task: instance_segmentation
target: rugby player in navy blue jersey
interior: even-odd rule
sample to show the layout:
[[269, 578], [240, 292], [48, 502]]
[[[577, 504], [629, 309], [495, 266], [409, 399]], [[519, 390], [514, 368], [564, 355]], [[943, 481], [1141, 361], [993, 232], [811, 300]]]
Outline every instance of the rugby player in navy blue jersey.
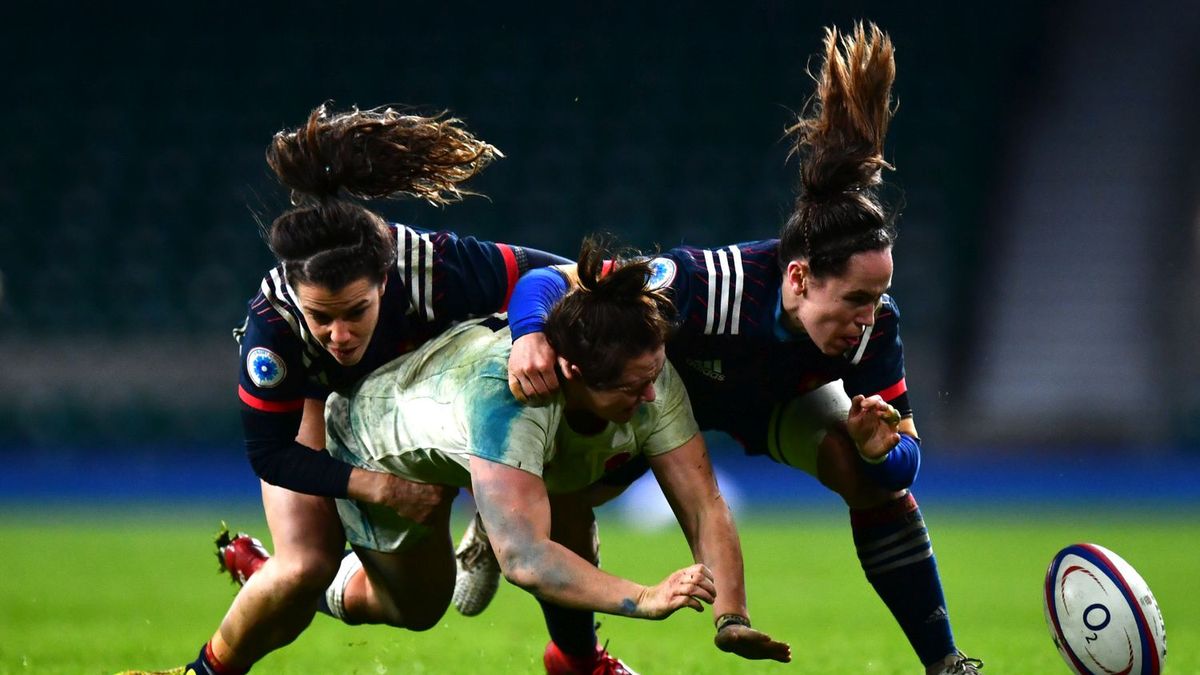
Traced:
[[239, 393], [248, 459], [261, 481], [264, 507], [276, 554], [268, 560], [256, 541], [244, 536], [234, 541], [243, 559], [234, 573], [245, 583], [220, 626], [192, 664], [170, 671], [203, 675], [244, 672], [267, 653], [294, 640], [310, 622], [343, 557], [345, 539], [333, 497], [387, 506], [418, 523], [448, 509], [458, 489], [412, 482], [392, 474], [355, 468], [325, 453], [324, 399], [330, 392], [343, 391], [380, 366], [414, 349], [461, 319], [503, 310], [518, 276], [529, 269], [568, 261], [536, 250], [390, 224], [356, 200], [408, 196], [443, 205], [467, 195], [459, 186], [501, 155], [493, 146], [476, 139], [454, 118], [406, 114], [390, 109], [335, 112], [321, 105], [301, 128], [277, 133], [267, 151], [267, 161], [297, 205], [274, 220], [267, 236], [279, 263], [264, 278], [243, 325], [234, 332], [240, 344]]
[[[802, 469], [840, 495], [849, 507], [853, 539], [866, 576], [902, 628], [927, 673], [976, 673], [981, 663], [962, 654], [955, 646], [935, 559], [922, 515], [909, 489], [919, 468], [920, 444], [908, 399], [897, 305], [887, 293], [893, 277], [894, 215], [878, 196], [882, 170], [891, 167], [883, 158], [883, 143], [892, 111], [890, 92], [896, 70], [892, 42], [877, 27], [857, 25], [849, 35], [828, 29], [816, 95], [807, 112], [789, 131], [801, 161], [799, 196], [779, 238], [709, 249], [677, 247], [654, 259], [650, 287], [671, 289], [682, 323], [666, 352], [684, 379], [700, 427], [728, 432], [752, 455], [763, 454], [782, 464]], [[549, 367], [557, 357], [541, 332], [547, 307], [573, 283], [569, 268], [536, 271], [518, 283], [510, 309], [514, 346], [510, 363], [510, 385], [515, 395], [536, 398], [555, 390], [559, 383]], [[585, 654], [596, 641], [591, 615], [543, 603], [553, 643], [563, 652]], [[615, 492], [638, 474], [625, 470], [612, 478]]]

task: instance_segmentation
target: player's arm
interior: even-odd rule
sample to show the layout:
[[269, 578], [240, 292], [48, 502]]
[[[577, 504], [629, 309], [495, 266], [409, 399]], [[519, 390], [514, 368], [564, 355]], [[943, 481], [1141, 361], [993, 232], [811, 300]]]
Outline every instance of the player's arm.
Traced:
[[[458, 490], [454, 487], [410, 481], [393, 474], [352, 467], [347, 481], [346, 496], [351, 499], [384, 505], [394, 510], [403, 517], [424, 524], [434, 513], [437, 508], [455, 497]], [[325, 405], [323, 400], [307, 399], [303, 410], [300, 428], [295, 441], [308, 448], [324, 448], [326, 442], [324, 413]]]
[[899, 311], [891, 296], [884, 296], [876, 316], [874, 333], [863, 357], [863, 364], [844, 379], [847, 394], [851, 396], [851, 407], [846, 421], [847, 431], [865, 465], [866, 474], [881, 486], [891, 490], [902, 490], [912, 485], [920, 468], [920, 442], [909, 401], [904, 367], [903, 348], [899, 332]]
[[[451, 232], [421, 233], [411, 228], [401, 228], [398, 235], [407, 284], [414, 290], [418, 314], [428, 316], [424, 311], [427, 305], [433, 317], [453, 321], [504, 311], [518, 279], [528, 272], [552, 265], [569, 263], [565, 258], [533, 248], [479, 240], [473, 237], [460, 237]], [[432, 257], [432, 270], [426, 259]]]
[[698, 564], [676, 571], [657, 585], [648, 587], [604, 572], [550, 538], [550, 506], [544, 484], [540, 477], [526, 471], [473, 455], [470, 462], [474, 498], [505, 578], [538, 597], [562, 606], [640, 618], [661, 619], [686, 606], [702, 612], [701, 602], [712, 603], [715, 593], [711, 573], [704, 565]]
[[[543, 400], [558, 390], [559, 383], [554, 369], [556, 354], [544, 336], [545, 321], [554, 304], [578, 284], [576, 264], [569, 264], [535, 270], [523, 276], [516, 284], [509, 305], [509, 320], [512, 332], [513, 346], [509, 361], [509, 388], [519, 401]], [[649, 261], [655, 272], [649, 282], [651, 288], [671, 288], [670, 296], [681, 314], [685, 313], [687, 300], [686, 286], [688, 275], [676, 271], [679, 263], [667, 254]]]
[[423, 523], [435, 505], [457, 492], [451, 488], [409, 482], [395, 476], [358, 469], [331, 457], [325, 452], [324, 391], [308, 382], [299, 340], [283, 326], [278, 313], [266, 306], [261, 296], [251, 303], [251, 312], [245, 325], [238, 333], [241, 352], [241, 363], [238, 392], [247, 458], [256, 475], [264, 482], [303, 494], [339, 498], [350, 497], [396, 508], [402, 516]]
[[330, 457], [323, 449], [325, 444], [324, 400], [304, 398], [300, 414], [284, 414], [250, 410], [243, 411], [248, 457], [257, 476], [265, 482], [300, 493], [335, 498], [349, 498], [388, 506], [404, 517], [417, 522], [425, 522], [445, 499], [452, 499], [457, 490], [451, 487], [412, 482], [391, 474], [370, 471], [352, 466]]
[[509, 360], [509, 387], [515, 398], [523, 402], [545, 399], [558, 390], [559, 384], [555, 369], [557, 356], [544, 334], [545, 321], [553, 305], [579, 283], [575, 264], [569, 264], [535, 270], [521, 277], [515, 286], [509, 305], [509, 321], [512, 333], [513, 345]]
[[694, 560], [712, 570], [717, 594], [712, 606], [718, 635], [713, 639], [719, 648], [749, 659], [771, 659], [785, 662], [790, 661], [790, 647], [751, 627], [746, 599], [743, 562], [739, 537], [730, 511], [718, 488], [702, 434], [697, 433], [675, 451], [649, 456], [649, 464], [676, 516], [691, 548]]

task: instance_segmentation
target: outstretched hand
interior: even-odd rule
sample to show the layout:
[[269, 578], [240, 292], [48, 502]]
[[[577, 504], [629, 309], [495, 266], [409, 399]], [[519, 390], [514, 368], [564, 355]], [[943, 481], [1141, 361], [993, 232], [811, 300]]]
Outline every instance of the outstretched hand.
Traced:
[[658, 619], [665, 618], [685, 606], [698, 611], [704, 611], [701, 602], [711, 604], [716, 596], [715, 580], [710, 569], [702, 564], [695, 564], [674, 572], [657, 585], [646, 588], [638, 599], [633, 615], [641, 618]]
[[853, 398], [847, 421], [847, 429], [859, 452], [867, 460], [877, 460], [882, 458], [901, 441], [898, 430], [901, 417], [899, 412], [877, 395], [869, 397], [857, 395]]
[[786, 663], [791, 661], [791, 653], [790, 646], [786, 643], [776, 641], [766, 634], [750, 627], [738, 624], [730, 624], [719, 630], [714, 638], [714, 643], [720, 650], [734, 654], [749, 660], [773, 660]]
[[517, 400], [523, 403], [542, 403], [556, 392], [560, 386], [555, 370], [557, 355], [542, 332], [533, 332], [518, 338], [513, 344], [508, 364], [509, 375], [508, 379], [510, 391]]

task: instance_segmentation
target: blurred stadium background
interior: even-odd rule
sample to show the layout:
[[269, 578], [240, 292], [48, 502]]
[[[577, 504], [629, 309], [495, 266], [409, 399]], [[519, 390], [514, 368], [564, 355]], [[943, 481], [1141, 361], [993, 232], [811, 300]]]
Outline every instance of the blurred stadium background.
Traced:
[[[1200, 298], [1197, 107], [1200, 102], [1200, 57], [1191, 38], [1200, 23], [1195, 5], [1017, 2], [971, 8], [954, 4], [756, 3], [709, 12], [603, 3], [572, 8], [554, 3], [477, 10], [455, 5], [384, 5], [341, 11], [316, 3], [224, 3], [198, 8], [75, 8], [69, 20], [24, 9], [3, 27], [10, 97], [0, 114], [5, 141], [0, 149], [0, 354], [0, 453], [9, 462], [67, 462], [109, 454], [175, 475], [176, 457], [225, 462], [240, 481], [250, 475], [240, 456], [231, 334], [271, 258], [258, 233], [288, 202], [261, 158], [269, 137], [327, 98], [343, 106], [395, 102], [448, 108], [508, 155], [474, 184], [489, 197], [438, 210], [410, 202], [378, 205], [395, 220], [573, 254], [583, 233], [606, 228], [638, 247], [725, 243], [772, 236], [789, 208], [794, 175], [780, 133], [812, 89], [805, 70], [825, 25], [869, 17], [890, 31], [898, 47], [897, 114], [887, 147], [904, 200], [894, 292], [902, 308], [910, 387], [933, 472], [940, 459], [1062, 461], [1086, 470], [1097, 458], [1141, 466], [1194, 467], [1200, 438], [1200, 353], [1194, 347]], [[32, 488], [29, 475], [6, 471], [5, 494]]]
[[[440, 210], [411, 202], [374, 205], [395, 220], [574, 254], [583, 233], [605, 228], [640, 248], [719, 244], [773, 236], [791, 204], [794, 168], [779, 137], [812, 90], [805, 70], [827, 24], [870, 18], [890, 32], [897, 44], [899, 109], [886, 146], [904, 202], [893, 294], [902, 308], [909, 383], [927, 458], [919, 486], [926, 503], [1097, 502], [1193, 510], [1200, 499], [1200, 242], [1200, 128], [1194, 122], [1200, 103], [1200, 8], [1195, 3], [1151, 2], [863, 3], [747, 2], [704, 11], [667, 4], [532, 2], [519, 7], [443, 3], [356, 5], [269, 1], [12, 9], [0, 32], [7, 95], [0, 120], [0, 502], [116, 504], [216, 500], [254, 505], [258, 486], [242, 454], [234, 386], [237, 361], [231, 334], [271, 258], [257, 231], [288, 204], [262, 159], [267, 140], [324, 100], [366, 107], [392, 102], [448, 109], [508, 155], [474, 183], [487, 197]], [[714, 437], [716, 460], [750, 506], [830, 499], [816, 483], [753, 461]]]

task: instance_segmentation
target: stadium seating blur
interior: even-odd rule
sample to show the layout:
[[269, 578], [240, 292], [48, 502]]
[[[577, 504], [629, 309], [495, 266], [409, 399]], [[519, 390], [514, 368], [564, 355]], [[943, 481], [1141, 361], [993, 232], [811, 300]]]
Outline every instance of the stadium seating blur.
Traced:
[[[104, 370], [43, 368], [40, 377], [57, 378], [68, 392], [31, 397], [10, 390], [4, 400], [26, 399], [0, 426], [0, 440], [152, 439], [181, 433], [209, 441], [235, 436], [232, 388], [234, 365], [229, 335], [271, 259], [258, 231], [287, 205], [288, 196], [271, 178], [261, 154], [274, 131], [300, 123], [312, 107], [328, 99], [340, 106], [403, 103], [448, 109], [508, 155], [473, 184], [488, 197], [441, 209], [404, 201], [377, 206], [390, 217], [413, 225], [538, 246], [571, 257], [583, 233], [607, 229], [638, 248], [720, 244], [773, 236], [789, 209], [795, 177], [780, 135], [812, 90], [806, 71], [820, 43], [822, 25], [852, 19], [833, 5], [774, 2], [745, 12], [687, 16], [657, 5], [600, 9], [584, 4], [536, 3], [469, 14], [446, 2], [372, 18], [335, 12], [316, 2], [264, 2], [242, 8], [235, 18], [175, 5], [109, 22], [107, 33], [50, 29], [55, 48], [10, 73], [14, 92], [3, 113], [13, 141], [0, 145], [0, 266], [6, 294], [0, 307], [4, 344], [40, 345], [52, 354], [93, 342], [119, 362], [168, 371], [170, 386], [154, 387], [161, 378]], [[982, 239], [989, 178], [1012, 100], [1004, 93], [1042, 29], [1034, 3], [1025, 1], [990, 10], [967, 31], [957, 13], [881, 7], [866, 17], [888, 29], [898, 45], [897, 110], [887, 150], [904, 207], [894, 288], [902, 301], [912, 369], [939, 383], [956, 364], [954, 308], [968, 300]], [[147, 341], [177, 350], [167, 364], [117, 358]], [[126, 387], [137, 391], [109, 399], [97, 414], [90, 394]], [[937, 397], [937, 386], [919, 391], [918, 407]]]

